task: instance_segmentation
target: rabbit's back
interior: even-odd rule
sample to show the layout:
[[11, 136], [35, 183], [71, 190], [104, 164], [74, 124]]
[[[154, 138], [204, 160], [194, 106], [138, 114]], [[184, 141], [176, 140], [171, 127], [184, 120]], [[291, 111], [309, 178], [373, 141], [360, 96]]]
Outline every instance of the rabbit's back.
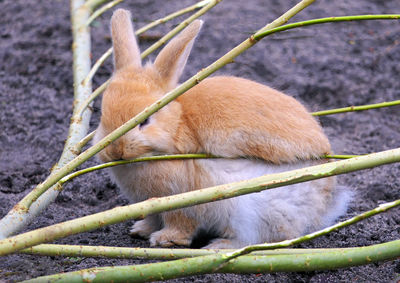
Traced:
[[205, 152], [228, 157], [247, 156], [259, 158], [278, 164], [318, 158], [330, 152], [330, 144], [318, 122], [309, 114], [304, 106], [295, 99], [269, 87], [246, 79], [235, 77], [220, 77], [208, 78], [188, 91], [177, 100], [182, 106], [182, 122], [195, 133], [197, 141]]

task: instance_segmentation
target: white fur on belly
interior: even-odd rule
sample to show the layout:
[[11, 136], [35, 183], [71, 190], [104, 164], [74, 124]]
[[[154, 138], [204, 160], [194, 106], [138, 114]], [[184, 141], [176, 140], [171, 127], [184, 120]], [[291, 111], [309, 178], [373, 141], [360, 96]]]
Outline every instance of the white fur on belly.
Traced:
[[[345, 213], [351, 194], [342, 188], [335, 192], [331, 201], [328, 205], [321, 205], [326, 201], [325, 196], [321, 193], [324, 180], [301, 183], [241, 196], [231, 199], [216, 202], [209, 213], [216, 213], [212, 217], [216, 220], [202, 224], [206, 227], [209, 223], [222, 227], [228, 223], [234, 232], [238, 245], [248, 245], [262, 242], [275, 241], [285, 238], [295, 237], [331, 224], [337, 217]], [[312, 161], [295, 164], [275, 165], [258, 160], [238, 159], [209, 159], [197, 161], [211, 176], [217, 185], [240, 181], [270, 174], [293, 170], [312, 165]]]

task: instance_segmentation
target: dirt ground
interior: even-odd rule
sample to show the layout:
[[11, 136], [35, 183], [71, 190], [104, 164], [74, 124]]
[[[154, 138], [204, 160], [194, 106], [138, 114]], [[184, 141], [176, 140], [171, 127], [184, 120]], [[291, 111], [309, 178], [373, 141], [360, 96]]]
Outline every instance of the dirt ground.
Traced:
[[[38, 183], [45, 179], [50, 169], [60, 156], [67, 133], [72, 106], [72, 64], [69, 1], [2, 0], [0, 6], [0, 216], [4, 216], [12, 207]], [[400, 23], [396, 21], [371, 21], [320, 25], [286, 32], [266, 38], [217, 73], [241, 76], [272, 86], [305, 102], [312, 111], [395, 100], [400, 98]], [[203, 17], [205, 24], [196, 42], [183, 79], [187, 78], [209, 64], [246, 38], [249, 34], [274, 19], [294, 5], [297, 1], [257, 0], [243, 1], [225, 0]], [[363, 112], [341, 114], [324, 117], [320, 120], [332, 143], [336, 154], [360, 154], [400, 147], [400, 106]], [[127, 204], [126, 200], [104, 172], [98, 172], [77, 179], [67, 186], [54, 203], [27, 227], [26, 231]], [[180, 279], [175, 282], [397, 282], [400, 277], [400, 259], [371, 265], [332, 271], [251, 275], [216, 274]], [[339, 177], [340, 183], [354, 190], [357, 196], [343, 219], [373, 208], [383, 202], [400, 199], [400, 164], [392, 164]], [[45, 275], [97, 266], [140, 264], [143, 260], [128, 260], [10, 255], [0, 259], [0, 282], [13, 282]], [[398, 208], [300, 246], [303, 247], [350, 247], [376, 244], [400, 238], [400, 216]], [[399, 0], [379, 0], [338, 1], [320, 0], [296, 16], [293, 21], [330, 16], [389, 13], [400, 13]], [[127, 222], [67, 238], [56, 242], [73, 244], [147, 247], [149, 242], [131, 238], [127, 233], [131, 224]], [[195, 1], [180, 1], [133, 0], [122, 5], [132, 12], [136, 27], [140, 27], [153, 20]], [[98, 58], [110, 45], [108, 21], [112, 13], [108, 12], [92, 24], [93, 59]], [[94, 86], [98, 85], [109, 77], [112, 67], [110, 59], [94, 79]], [[181, 18], [146, 33], [156, 37], [174, 26]], [[95, 104], [92, 125], [93, 130], [99, 121], [99, 99]], [[152, 43], [141, 40], [142, 49]], [[96, 163], [92, 159], [87, 165]]]

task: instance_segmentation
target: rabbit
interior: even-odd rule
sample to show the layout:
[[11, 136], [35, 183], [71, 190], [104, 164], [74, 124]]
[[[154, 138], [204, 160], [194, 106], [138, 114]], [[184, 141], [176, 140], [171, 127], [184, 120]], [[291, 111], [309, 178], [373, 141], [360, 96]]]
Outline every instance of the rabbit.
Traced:
[[[145, 156], [186, 153], [206, 153], [223, 157], [219, 159], [202, 159], [158, 161], [117, 166], [110, 169], [112, 178], [132, 202], [139, 202], [151, 198], [167, 196], [270, 174], [328, 162], [320, 157], [331, 152], [330, 143], [319, 124], [299, 101], [272, 88], [247, 79], [230, 76], [215, 76], [204, 80], [99, 152], [99, 158], [104, 162], [122, 159], [127, 160]], [[279, 241], [296, 237], [328, 225], [345, 212], [351, 195], [348, 191], [337, 186], [335, 176], [317, 180], [264, 191], [148, 216], [134, 224], [130, 231], [131, 235], [149, 239], [151, 246], [169, 247], [175, 245], [190, 246], [199, 233], [207, 232], [216, 236], [204, 248], [238, 248], [253, 244]], [[94, 137], [95, 143], [139, 113], [169, 91], [177, 86], [195, 39], [203, 24], [202, 20], [195, 20], [161, 50], [153, 63], [142, 65], [139, 48], [134, 34], [130, 13], [122, 8], [113, 13], [111, 20], [111, 29], [114, 52], [114, 72], [102, 99], [100, 122]]]

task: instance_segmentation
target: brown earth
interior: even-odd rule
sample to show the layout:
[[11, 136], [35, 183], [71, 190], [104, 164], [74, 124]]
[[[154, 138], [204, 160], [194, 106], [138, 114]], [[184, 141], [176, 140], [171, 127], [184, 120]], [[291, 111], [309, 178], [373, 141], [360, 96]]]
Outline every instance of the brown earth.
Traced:
[[[4, 215], [38, 183], [45, 179], [51, 167], [60, 156], [67, 133], [72, 104], [72, 64], [69, 1], [2, 0], [0, 4], [0, 196], [0, 216]], [[369, 21], [319, 25], [278, 34], [262, 41], [217, 73], [237, 75], [270, 85], [305, 102], [311, 111], [394, 100], [400, 97], [400, 25], [398, 21]], [[209, 64], [246, 38], [250, 33], [263, 26], [293, 6], [297, 1], [225, 0], [203, 17], [205, 24], [189, 59], [184, 80]], [[328, 116], [320, 119], [337, 154], [361, 154], [394, 148], [400, 146], [400, 106], [382, 109]], [[77, 179], [67, 186], [54, 203], [25, 230], [29, 230], [108, 209], [128, 203], [103, 171]], [[207, 275], [181, 279], [174, 281], [216, 282], [394, 282], [399, 280], [400, 260], [332, 271], [254, 275]], [[81, 269], [96, 266], [137, 264], [147, 261], [140, 260], [46, 257], [23, 255], [9, 255], [0, 260], [0, 281], [12, 282], [44, 275]], [[373, 208], [381, 203], [400, 199], [399, 163], [341, 176], [340, 183], [353, 189], [358, 194], [344, 219]], [[400, 238], [400, 218], [398, 208], [305, 244], [300, 247], [348, 247], [370, 245]], [[293, 21], [330, 16], [362, 14], [400, 13], [400, 3], [396, 0], [327, 1], [320, 0], [299, 14]], [[72, 244], [147, 247], [148, 242], [128, 237], [130, 223], [122, 223], [57, 241]], [[136, 26], [140, 27], [152, 20], [190, 4], [195, 1], [175, 1], [135, 0], [122, 5], [132, 12]], [[108, 22], [110, 16], [110, 11], [93, 23], [93, 59], [98, 58], [110, 45]], [[98, 85], [109, 77], [112, 68], [111, 59], [100, 71], [93, 83]], [[150, 37], [161, 35], [176, 24], [178, 20], [149, 32]], [[99, 101], [96, 101], [91, 128], [96, 127], [99, 116]], [[141, 41], [143, 47], [153, 43]]]

